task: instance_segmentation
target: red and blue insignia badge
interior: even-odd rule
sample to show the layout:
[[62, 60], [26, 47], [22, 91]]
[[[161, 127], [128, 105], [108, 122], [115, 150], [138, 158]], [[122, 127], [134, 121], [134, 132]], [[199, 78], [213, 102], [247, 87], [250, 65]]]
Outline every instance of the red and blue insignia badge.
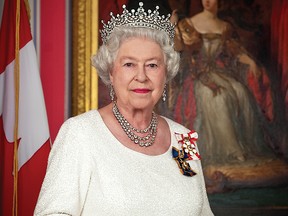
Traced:
[[191, 168], [188, 162], [186, 161], [191, 160], [200, 160], [201, 158], [196, 146], [196, 142], [198, 138], [198, 134], [194, 131], [190, 131], [189, 133], [185, 134], [183, 134], [175, 133], [176, 138], [181, 149], [180, 150], [173, 146], [172, 149], [172, 154], [174, 159], [177, 163], [179, 168], [180, 168], [181, 173], [186, 176], [191, 176], [189, 177], [196, 175], [196, 174]]

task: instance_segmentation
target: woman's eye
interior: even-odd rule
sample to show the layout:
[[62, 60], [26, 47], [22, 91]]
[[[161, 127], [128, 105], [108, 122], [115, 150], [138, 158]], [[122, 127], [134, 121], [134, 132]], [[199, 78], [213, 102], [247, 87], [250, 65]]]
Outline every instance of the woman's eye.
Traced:
[[157, 66], [157, 64], [151, 63], [152, 64], [148, 64], [148, 67], [152, 68], [156, 68]]
[[128, 67], [132, 67], [134, 65], [131, 63], [125, 63], [124, 66]]

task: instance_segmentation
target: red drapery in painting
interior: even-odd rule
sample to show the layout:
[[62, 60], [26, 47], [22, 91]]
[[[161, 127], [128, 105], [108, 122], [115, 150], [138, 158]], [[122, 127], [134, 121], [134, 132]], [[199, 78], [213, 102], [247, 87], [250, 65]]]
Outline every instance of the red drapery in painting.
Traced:
[[106, 23], [111, 18], [110, 16], [110, 12], [111, 12], [115, 15], [121, 13], [122, 11], [122, 6], [123, 4], [127, 4], [128, 0], [116, 0], [110, 1], [100, 0], [99, 3], [99, 21], [100, 21], [99, 25], [99, 29], [102, 29], [102, 25], [101, 20], [102, 20]]
[[285, 111], [286, 119], [288, 119], [288, 0], [274, 0], [272, 4], [271, 25], [271, 52], [272, 60], [275, 64], [275, 69], [279, 78], [280, 82], [279, 88], [283, 96], [284, 103], [285, 107]]

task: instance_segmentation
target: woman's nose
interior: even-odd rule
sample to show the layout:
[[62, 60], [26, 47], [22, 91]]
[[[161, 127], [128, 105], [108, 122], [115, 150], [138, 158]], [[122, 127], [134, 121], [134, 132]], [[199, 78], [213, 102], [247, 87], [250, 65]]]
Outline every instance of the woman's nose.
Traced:
[[136, 80], [140, 82], [143, 82], [147, 80], [147, 78], [145, 66], [141, 67], [140, 66], [137, 70], [135, 77], [135, 81]]

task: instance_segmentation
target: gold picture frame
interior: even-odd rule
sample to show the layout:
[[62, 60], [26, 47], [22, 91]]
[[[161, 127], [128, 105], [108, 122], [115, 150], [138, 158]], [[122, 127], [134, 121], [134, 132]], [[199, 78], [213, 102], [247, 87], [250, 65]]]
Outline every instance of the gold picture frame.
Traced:
[[91, 62], [91, 56], [96, 53], [98, 46], [98, 0], [73, 0], [72, 5], [72, 52], [72, 116], [77, 115], [92, 109], [97, 109], [98, 105], [98, 77], [95, 68], [92, 67]]

